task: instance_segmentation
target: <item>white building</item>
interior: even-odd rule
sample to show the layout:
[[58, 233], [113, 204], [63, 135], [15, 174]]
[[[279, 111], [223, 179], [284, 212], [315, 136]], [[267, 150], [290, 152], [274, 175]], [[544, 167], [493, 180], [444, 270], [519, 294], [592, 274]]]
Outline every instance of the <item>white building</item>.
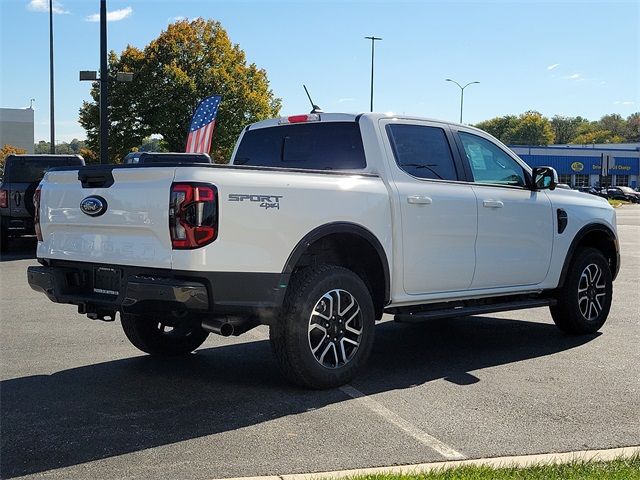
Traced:
[[0, 108], [0, 149], [6, 144], [26, 150], [27, 153], [34, 153], [34, 110], [31, 108], [22, 109], [4, 108]]

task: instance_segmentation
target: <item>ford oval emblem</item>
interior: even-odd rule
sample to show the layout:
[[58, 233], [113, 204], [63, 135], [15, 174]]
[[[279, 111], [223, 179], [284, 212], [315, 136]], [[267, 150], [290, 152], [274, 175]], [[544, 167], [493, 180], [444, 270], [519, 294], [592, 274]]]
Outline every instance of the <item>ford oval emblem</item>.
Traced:
[[94, 217], [97, 217], [105, 213], [107, 209], [107, 203], [105, 199], [99, 196], [89, 196], [82, 200], [80, 204], [80, 208], [84, 214]]

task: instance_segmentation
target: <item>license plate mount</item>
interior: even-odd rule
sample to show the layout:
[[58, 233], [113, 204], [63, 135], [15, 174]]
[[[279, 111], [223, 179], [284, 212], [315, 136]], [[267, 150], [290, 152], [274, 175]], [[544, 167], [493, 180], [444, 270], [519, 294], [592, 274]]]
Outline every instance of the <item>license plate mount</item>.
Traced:
[[118, 296], [120, 292], [121, 280], [121, 271], [122, 270], [108, 267], [96, 267], [94, 270], [94, 278], [93, 289], [94, 293]]

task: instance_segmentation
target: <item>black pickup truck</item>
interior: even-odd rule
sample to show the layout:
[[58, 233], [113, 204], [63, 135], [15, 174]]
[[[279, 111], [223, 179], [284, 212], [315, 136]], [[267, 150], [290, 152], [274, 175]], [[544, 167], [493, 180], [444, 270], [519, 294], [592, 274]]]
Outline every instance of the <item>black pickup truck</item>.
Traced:
[[0, 226], [1, 230], [0, 247], [4, 252], [8, 247], [8, 237], [34, 234], [34, 209], [33, 196], [38, 185], [47, 170], [54, 167], [71, 166], [82, 166], [86, 164], [80, 155], [28, 155], [11, 155], [6, 159], [3, 180], [0, 186]]

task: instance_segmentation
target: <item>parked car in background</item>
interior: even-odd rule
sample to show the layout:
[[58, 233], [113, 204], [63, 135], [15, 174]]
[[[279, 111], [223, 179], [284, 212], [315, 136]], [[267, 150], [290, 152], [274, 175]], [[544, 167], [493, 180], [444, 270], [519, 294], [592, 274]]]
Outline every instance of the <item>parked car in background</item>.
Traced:
[[640, 194], [629, 187], [623, 186], [618, 186], [616, 187], [611, 187], [607, 189], [607, 197], [611, 199], [627, 201], [634, 203], [640, 203]]
[[582, 187], [578, 187], [578, 191], [589, 194], [599, 196], [604, 198], [608, 198], [605, 192], [598, 188], [590, 186], [584, 186]]
[[572, 190], [571, 186], [567, 184], [562, 183], [558, 183], [556, 186], [556, 188], [559, 188], [567, 190]]
[[9, 237], [34, 234], [34, 195], [37, 187], [44, 175], [49, 169], [57, 167], [72, 166], [80, 167], [86, 165], [81, 155], [28, 155], [10, 155], [5, 161], [4, 178], [0, 186], [0, 227], [1, 231], [0, 248], [6, 251]]

